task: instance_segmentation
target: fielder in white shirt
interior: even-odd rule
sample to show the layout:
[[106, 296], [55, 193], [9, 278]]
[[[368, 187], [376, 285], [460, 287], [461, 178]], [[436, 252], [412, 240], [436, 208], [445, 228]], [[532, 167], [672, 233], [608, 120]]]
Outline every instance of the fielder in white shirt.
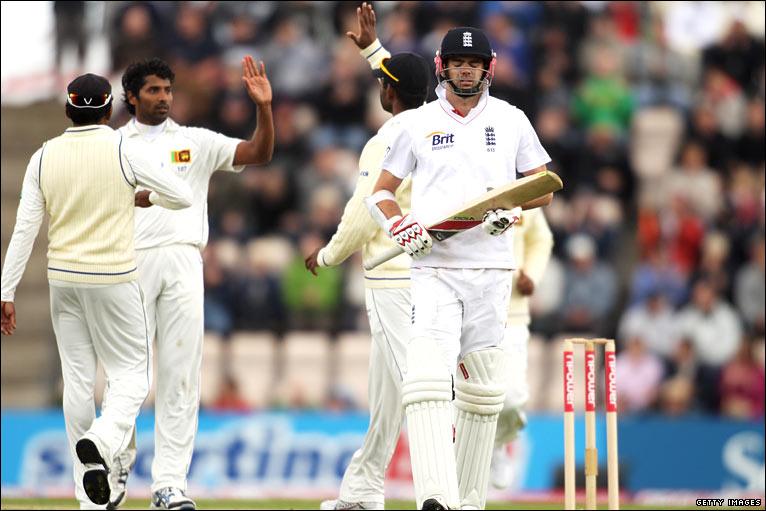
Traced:
[[[409, 113], [406, 126], [398, 135], [384, 160], [381, 175], [367, 203], [372, 216], [413, 259], [411, 272], [412, 338], [407, 346], [406, 371], [402, 391], [407, 423], [417, 506], [423, 509], [481, 509], [485, 506], [491, 456], [498, 414], [504, 404], [506, 363], [502, 347], [514, 262], [511, 243], [505, 237], [513, 235], [510, 229], [520, 216], [520, 210], [497, 210], [487, 213], [481, 229], [469, 230], [435, 245], [424, 227], [492, 188], [514, 181], [517, 173], [528, 174], [544, 171], [549, 159], [524, 112], [487, 94], [494, 70], [495, 57], [485, 33], [475, 28], [461, 27], [448, 31], [435, 58], [438, 79], [437, 100]], [[393, 194], [405, 177], [412, 175], [412, 212], [403, 217]], [[528, 209], [549, 204], [551, 194], [521, 206]], [[456, 412], [453, 416], [453, 378]], [[453, 452], [453, 418], [455, 423], [455, 443]]]
[[[370, 354], [368, 384], [370, 421], [363, 445], [354, 453], [344, 474], [338, 499], [323, 501], [319, 509], [384, 509], [384, 489], [385, 473], [398, 441], [402, 423], [401, 388], [406, 347], [410, 334], [410, 257], [403, 254], [373, 269], [365, 271], [365, 298], [372, 339]], [[365, 3], [357, 9], [360, 27], [360, 35], [350, 33], [381, 82], [380, 101], [382, 107], [393, 115], [366, 144], [359, 159], [359, 175], [354, 193], [346, 206], [339, 226], [328, 244], [306, 258], [306, 268], [315, 273], [318, 267], [339, 265], [360, 248], [366, 261], [390, 249], [394, 243], [367, 213], [364, 200], [371, 192], [378, 178], [385, 153], [413, 110], [423, 104], [427, 96], [430, 83], [430, 71], [423, 57], [410, 53], [401, 53], [391, 57], [375, 35], [375, 17], [371, 6]], [[410, 201], [410, 178], [397, 190], [396, 199], [407, 211]]]
[[[132, 426], [148, 393], [151, 379], [148, 336], [142, 295], [139, 287], [134, 246], [134, 216], [137, 185], [153, 190], [139, 194], [143, 202], [174, 209], [188, 208], [193, 198], [188, 185], [172, 174], [159, 172], [143, 155], [144, 149], [107, 126], [112, 110], [111, 86], [105, 78], [90, 73], [77, 78], [68, 85], [66, 112], [74, 125], [59, 136], [46, 142], [33, 155], [26, 170], [16, 222], [2, 270], [2, 334], [12, 335], [16, 327], [14, 300], [16, 288], [24, 271], [45, 212], [49, 215], [48, 242], [48, 271], [51, 317], [62, 367], [63, 384], [63, 405], [68, 443], [74, 462], [75, 495], [82, 509], [102, 509], [110, 497], [108, 474], [115, 456], [130, 442]], [[100, 362], [109, 381], [101, 415], [96, 419], [94, 394], [97, 366]]]
[[[150, 336], [156, 340], [157, 374], [155, 412], [155, 454], [152, 466], [152, 508], [195, 509], [195, 502], [185, 495], [188, 471], [191, 461], [197, 425], [203, 335], [203, 277], [201, 252], [208, 240], [207, 194], [210, 177], [217, 170], [240, 172], [247, 164], [264, 164], [270, 162], [274, 144], [274, 129], [271, 109], [272, 91], [262, 62], [258, 68], [251, 57], [243, 58], [243, 82], [248, 94], [257, 106], [257, 127], [251, 140], [245, 141], [229, 137], [206, 129], [180, 126], [168, 117], [173, 99], [172, 86], [174, 75], [169, 66], [159, 58], [135, 63], [128, 67], [122, 78], [125, 104], [135, 117], [119, 130], [128, 139], [142, 140], [148, 145], [151, 158], [167, 172], [177, 175], [191, 187], [193, 195], [192, 207], [180, 212], [167, 212], [153, 208], [136, 211], [136, 247], [140, 282], [145, 295]], [[135, 441], [120, 457], [120, 468], [113, 472], [111, 508], [119, 506], [125, 499], [128, 473], [135, 460]]]

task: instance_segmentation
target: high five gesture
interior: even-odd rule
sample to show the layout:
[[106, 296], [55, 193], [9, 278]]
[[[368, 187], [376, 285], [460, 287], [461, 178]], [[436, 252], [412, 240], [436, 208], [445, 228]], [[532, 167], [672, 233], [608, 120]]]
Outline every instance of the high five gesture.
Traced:
[[256, 65], [252, 57], [248, 55], [244, 57], [242, 61], [243, 73], [242, 80], [250, 97], [256, 105], [261, 106], [271, 103], [272, 99], [272, 93], [271, 86], [266, 75], [264, 63], [261, 61], [259, 66]]

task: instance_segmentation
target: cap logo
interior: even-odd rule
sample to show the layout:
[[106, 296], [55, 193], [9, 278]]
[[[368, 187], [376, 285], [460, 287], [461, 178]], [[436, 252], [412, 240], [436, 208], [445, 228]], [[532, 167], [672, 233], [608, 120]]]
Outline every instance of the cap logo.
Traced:
[[76, 108], [101, 108], [107, 105], [112, 99], [112, 94], [104, 94], [96, 97], [102, 102], [100, 104], [92, 105], [94, 98], [92, 97], [88, 97], [75, 93], [69, 93], [67, 96], [67, 102], [72, 106]]
[[385, 62], [391, 59], [385, 59], [385, 60], [381, 62], [380, 67], [381, 71], [382, 71], [395, 82], [399, 82], [399, 79], [391, 73], [387, 67], [386, 68]]
[[472, 33], [470, 32], [464, 32], [463, 35], [463, 47], [472, 47]]

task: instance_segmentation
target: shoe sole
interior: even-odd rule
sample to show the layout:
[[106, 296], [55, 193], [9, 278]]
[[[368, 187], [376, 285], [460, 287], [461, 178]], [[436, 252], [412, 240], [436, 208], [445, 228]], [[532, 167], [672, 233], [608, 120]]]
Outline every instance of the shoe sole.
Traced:
[[197, 507], [193, 504], [189, 503], [184, 503], [173, 506], [167, 508], [157, 505], [153, 502], [152, 502], [149, 509], [169, 509], [181, 511], [195, 511]]
[[86, 494], [93, 503], [100, 505], [109, 504], [110, 490], [106, 465], [95, 444], [91, 439], [83, 438], [78, 441], [76, 445], [76, 453], [81, 463], [86, 464], [99, 464], [104, 468], [100, 469], [87, 470], [83, 476], [83, 487]]
[[126, 499], [126, 492], [122, 492], [116, 499], [109, 502], [106, 507], [107, 510], [115, 510], [119, 508], [124, 502]]
[[183, 504], [176, 506], [166, 508], [152, 504], [149, 509], [169, 509], [181, 511], [195, 511], [196, 507], [192, 505], [188, 504]]
[[422, 507], [422, 510], [426, 511], [426, 510], [430, 511], [445, 510], [445, 508], [438, 500], [431, 498], [424, 500]]

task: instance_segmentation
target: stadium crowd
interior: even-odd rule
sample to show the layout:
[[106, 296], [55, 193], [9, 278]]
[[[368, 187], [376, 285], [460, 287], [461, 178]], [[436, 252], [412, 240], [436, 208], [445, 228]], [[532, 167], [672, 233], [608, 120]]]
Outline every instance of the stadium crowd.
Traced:
[[[566, 186], [546, 212], [555, 236], [554, 257], [534, 298], [532, 331], [551, 341], [569, 333], [617, 338], [620, 405], [624, 412], [718, 413], [736, 417], [764, 417], [764, 403], [764, 43], [762, 3], [648, 2], [439, 2], [376, 2], [379, 37], [390, 52], [413, 51], [430, 58], [448, 27], [470, 25], [484, 28], [499, 57], [490, 93], [521, 108], [532, 121]], [[354, 185], [360, 148], [387, 117], [378, 104], [378, 87], [366, 63], [344, 32], [356, 28], [356, 2], [106, 2], [113, 81], [135, 59], [158, 56], [167, 60], [176, 72], [172, 117], [180, 124], [202, 126], [245, 139], [251, 135], [256, 113], [240, 82], [240, 60], [244, 53], [264, 61], [275, 95], [273, 106], [277, 136], [272, 164], [247, 169], [240, 175], [216, 175], [210, 188], [210, 242], [205, 251], [205, 327], [224, 336], [240, 330], [290, 331], [319, 329], [331, 333], [366, 329], [360, 259], [354, 258], [338, 269], [323, 269], [317, 279], [305, 270], [302, 258], [331, 237]], [[57, 2], [57, 19], [77, 41], [70, 13], [79, 2]], [[112, 125], [122, 125], [127, 114], [117, 112]], [[228, 393], [237, 382], [227, 381]]]

